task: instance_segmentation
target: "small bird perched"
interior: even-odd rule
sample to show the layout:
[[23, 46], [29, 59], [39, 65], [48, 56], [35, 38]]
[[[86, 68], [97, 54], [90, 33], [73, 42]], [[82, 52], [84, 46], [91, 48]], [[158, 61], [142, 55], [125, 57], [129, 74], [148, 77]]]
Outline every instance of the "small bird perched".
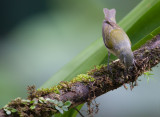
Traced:
[[128, 36], [127, 35], [123, 30], [123, 29], [119, 27], [116, 23], [115, 17], [116, 13], [116, 10], [114, 9], [108, 10], [110, 9], [104, 8], [103, 11], [104, 11], [105, 19], [103, 22], [102, 32], [103, 40], [105, 45], [108, 50], [108, 69], [109, 67], [109, 61], [110, 53], [111, 53], [119, 58], [121, 62], [125, 65], [126, 69], [127, 69], [132, 65], [134, 64], [134, 58], [133, 53], [131, 49], [131, 43]]

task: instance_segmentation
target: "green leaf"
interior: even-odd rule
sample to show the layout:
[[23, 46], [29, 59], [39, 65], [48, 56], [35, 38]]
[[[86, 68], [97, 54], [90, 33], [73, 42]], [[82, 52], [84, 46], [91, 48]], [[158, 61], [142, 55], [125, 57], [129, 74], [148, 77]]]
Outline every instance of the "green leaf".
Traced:
[[63, 106], [63, 102], [61, 101], [59, 101], [58, 104], [59, 108], [61, 106]]
[[[160, 25], [160, 15], [158, 14], [160, 10], [160, 0], [153, 0], [147, 1], [149, 0], [143, 0], [140, 4], [131, 11], [119, 24], [127, 33], [130, 38], [133, 45], [138, 41], [144, 37]], [[45, 83], [42, 87], [48, 87], [46, 88], [53, 86], [57, 84], [61, 81], [68, 81], [75, 77], [77, 75], [81, 73], [85, 73], [95, 65], [99, 65], [103, 63], [107, 64], [106, 63], [107, 59], [107, 51], [103, 43], [103, 42], [102, 38], [97, 40], [93, 43], [76, 57], [69, 63], [66, 65]], [[55, 115], [55, 117], [63, 117], [61, 116], [67, 117], [72, 116], [72, 117], [76, 116], [76, 113], [74, 109], [70, 109], [67, 113], [65, 113], [62, 115]], [[144, 42], [139, 44], [138, 45], [138, 46], [133, 47], [133, 50], [136, 49], [141, 46]], [[112, 56], [111, 60], [116, 58]], [[83, 106], [82, 105], [78, 107], [79, 109]]]
[[29, 108], [33, 110], [34, 108], [35, 110], [35, 107], [37, 106], [33, 105]]
[[48, 101], [57, 105], [58, 104], [58, 100], [50, 100]]
[[[160, 22], [160, 15], [157, 15], [157, 13], [160, 9], [160, 7], [157, 7], [160, 5], [160, 1], [158, 0], [148, 1], [144, 0], [123, 19], [119, 24], [127, 33], [131, 39], [134, 43], [141, 39], [143, 37], [154, 29], [159, 26]], [[100, 64], [105, 60], [103, 59], [107, 59], [106, 56], [107, 51], [105, 47], [104, 46], [102, 39], [98, 39], [76, 57], [69, 63], [65, 66], [58, 72], [45, 83], [42, 87], [49, 87], [53, 86], [57, 84], [61, 81], [66, 81], [70, 80], [77, 75], [81, 73], [85, 73], [88, 70], [95, 65], [99, 65]], [[153, 20], [154, 18], [154, 22]]]
[[[66, 113], [65, 111], [63, 115], [61, 114], [55, 114], [54, 117], [77, 117], [75, 116], [79, 113], [74, 109], [73, 108], [69, 109]], [[76, 107], [79, 111], [82, 107], [83, 105], [83, 104], [80, 105]]]
[[6, 109], [6, 114], [9, 115], [11, 114], [11, 111], [7, 110]]
[[68, 111], [68, 108], [65, 106], [64, 106], [61, 108], [65, 111]]
[[155, 75], [149, 72], [151, 71], [146, 71], [148, 72], [144, 72], [144, 77], [147, 78], [147, 83], [149, 83], [149, 80], [152, 79], [150, 78], [155, 79], [151, 77], [151, 75]]
[[146, 43], [146, 42], [150, 40], [155, 36], [159, 34], [160, 34], [160, 27], [159, 27], [154, 30], [149, 34], [142, 39], [137, 42], [132, 48], [132, 50], [135, 50], [139, 48]]
[[39, 100], [46, 100], [42, 97], [39, 97]]
[[43, 103], [43, 101], [41, 100], [38, 101], [41, 103]]
[[13, 113], [17, 112], [17, 110], [13, 108], [11, 110], [12, 114]]
[[29, 102], [31, 103], [29, 104], [33, 104], [34, 102], [34, 100], [33, 100]]
[[42, 103], [46, 103], [46, 101], [43, 97], [39, 97], [39, 102]]
[[139, 4], [125, 17], [121, 20], [119, 24], [127, 33], [131, 40], [133, 45], [138, 41], [148, 34], [152, 31], [159, 26], [160, 26], [160, 14], [159, 16], [158, 12], [160, 9], [159, 4], [160, 6], [160, 0], [153, 0], [147, 1], [149, 0], [144, 0]]
[[71, 102], [70, 101], [66, 101], [64, 104], [65, 107], [69, 107], [71, 104]]
[[[160, 34], [160, 26], [154, 30], [149, 34], [145, 37], [136, 43], [132, 48], [132, 50], [136, 50], [137, 49], [144, 44], [149, 40], [150, 40], [157, 35]], [[148, 71], [149, 72], [144, 72], [144, 78], [146, 75], [147, 80], [147, 84], [151, 78], [153, 79], [155, 79], [150, 76], [155, 74], [153, 74]]]
[[62, 114], [64, 113], [63, 109], [57, 106], [54, 107]]

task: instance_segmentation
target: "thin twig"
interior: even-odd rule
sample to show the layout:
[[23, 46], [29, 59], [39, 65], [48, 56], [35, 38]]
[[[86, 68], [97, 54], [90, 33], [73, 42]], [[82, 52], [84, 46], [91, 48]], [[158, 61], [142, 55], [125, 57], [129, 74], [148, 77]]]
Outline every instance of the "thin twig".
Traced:
[[76, 107], [72, 107], [82, 116], [80, 117], [86, 117], [84, 116], [83, 115]]

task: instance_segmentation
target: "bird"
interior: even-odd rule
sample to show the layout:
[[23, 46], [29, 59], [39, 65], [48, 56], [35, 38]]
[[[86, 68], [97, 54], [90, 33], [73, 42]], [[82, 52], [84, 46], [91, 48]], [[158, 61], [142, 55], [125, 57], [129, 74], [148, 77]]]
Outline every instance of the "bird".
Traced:
[[109, 61], [110, 55], [111, 53], [119, 58], [121, 63], [123, 63], [123, 64], [127, 70], [131, 65], [135, 64], [134, 63], [134, 57], [133, 53], [131, 49], [131, 42], [129, 38], [122, 28], [121, 27], [117, 25], [115, 17], [116, 15], [116, 10], [114, 9], [110, 9], [104, 8], [103, 11], [105, 16], [105, 20], [103, 21], [102, 30], [102, 35], [105, 47], [107, 48], [108, 52], [108, 63], [107, 68], [110, 69], [109, 65]]

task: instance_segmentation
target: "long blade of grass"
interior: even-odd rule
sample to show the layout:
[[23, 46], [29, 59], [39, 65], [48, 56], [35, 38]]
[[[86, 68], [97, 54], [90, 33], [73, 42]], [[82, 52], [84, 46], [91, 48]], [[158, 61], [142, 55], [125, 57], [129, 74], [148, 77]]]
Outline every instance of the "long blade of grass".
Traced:
[[[157, 14], [160, 9], [159, 4], [160, 6], [160, 0], [156, 0], [150, 1], [144, 0], [120, 22], [119, 25], [126, 31], [133, 43], [135, 43], [143, 37], [154, 29], [159, 26], [160, 22], [160, 15]], [[84, 73], [88, 70], [95, 65], [97, 65], [101, 64], [105, 60], [107, 61], [106, 55], [107, 52], [105, 47], [104, 47], [102, 39], [99, 39], [93, 43], [76, 57], [69, 63], [66, 65], [58, 72], [45, 83], [42, 87], [50, 87], [55, 85], [61, 81], [67, 81], [73, 79], [77, 74]], [[72, 114], [75, 112], [74, 110], [67, 112]], [[64, 115], [59, 115], [55, 117], [59, 117]], [[146, 28], [147, 26], [147, 30]]]

